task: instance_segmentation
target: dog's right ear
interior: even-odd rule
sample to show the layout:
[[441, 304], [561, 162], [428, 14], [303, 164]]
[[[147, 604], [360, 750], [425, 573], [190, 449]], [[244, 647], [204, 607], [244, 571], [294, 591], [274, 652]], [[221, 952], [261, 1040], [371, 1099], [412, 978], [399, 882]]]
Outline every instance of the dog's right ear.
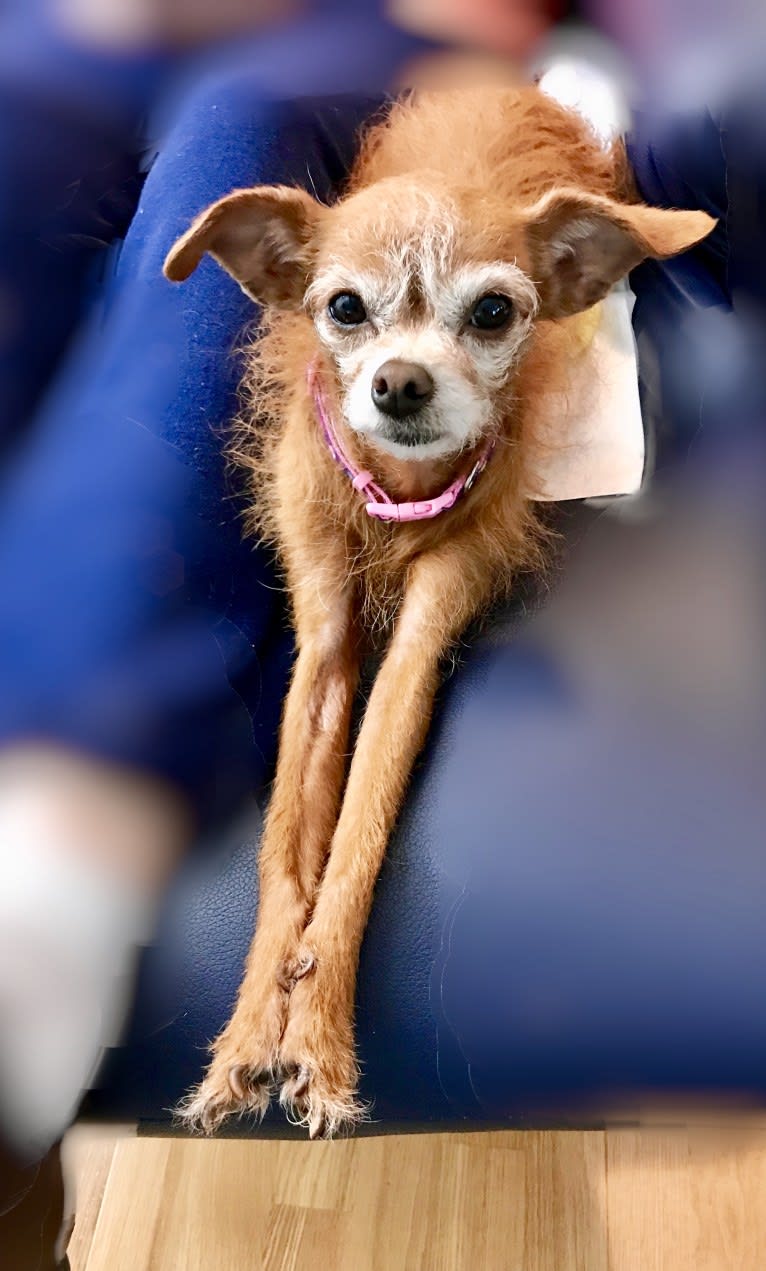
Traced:
[[190, 277], [206, 251], [237, 281], [244, 292], [256, 302], [283, 308], [299, 308], [302, 302], [310, 270], [312, 240], [325, 210], [322, 206], [301, 189], [276, 186], [235, 191], [213, 204], [198, 216], [189, 229], [172, 247], [164, 263], [164, 273], [169, 280], [180, 282]]
[[534, 279], [540, 299], [539, 317], [559, 319], [580, 312], [601, 300], [615, 283], [646, 258], [663, 259], [685, 251], [710, 233], [717, 222], [703, 211], [665, 209], [639, 204], [621, 204], [605, 197], [567, 188], [551, 190], [525, 211], [524, 220]]

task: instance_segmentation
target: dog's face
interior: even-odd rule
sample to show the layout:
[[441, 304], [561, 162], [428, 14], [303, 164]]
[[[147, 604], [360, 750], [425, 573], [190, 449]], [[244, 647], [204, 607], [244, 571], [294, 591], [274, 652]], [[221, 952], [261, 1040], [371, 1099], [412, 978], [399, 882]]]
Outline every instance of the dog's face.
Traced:
[[714, 221], [703, 213], [617, 204], [606, 198], [571, 189], [552, 190], [530, 207], [509, 207], [485, 192], [450, 190], [436, 173], [390, 178], [357, 192], [329, 209], [299, 190], [277, 187], [235, 192], [203, 213], [167, 256], [166, 275], [177, 281], [188, 276], [208, 250], [253, 299], [277, 308], [306, 308], [337, 370], [347, 426], [399, 459], [421, 460], [459, 453], [493, 428], [512, 391], [514, 374], [535, 321], [562, 318], [590, 307], [645, 256], [672, 256], [708, 234]]
[[348, 199], [327, 218], [305, 302], [323, 344], [334, 360], [343, 394], [344, 418], [348, 426], [400, 459], [438, 458], [472, 445], [491, 427], [539, 306], [537, 291], [508, 240], [502, 253], [496, 253], [480, 228], [476, 233], [459, 199], [432, 185], [396, 179], [383, 182]]

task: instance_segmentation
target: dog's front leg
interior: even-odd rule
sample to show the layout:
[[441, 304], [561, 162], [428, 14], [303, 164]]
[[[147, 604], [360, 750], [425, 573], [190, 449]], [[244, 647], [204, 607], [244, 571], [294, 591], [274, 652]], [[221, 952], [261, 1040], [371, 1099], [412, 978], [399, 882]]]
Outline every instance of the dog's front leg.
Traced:
[[210, 1132], [228, 1115], [249, 1111], [262, 1115], [268, 1105], [273, 1079], [279, 1072], [279, 1043], [285, 1024], [289, 992], [302, 971], [299, 950], [337, 818], [346, 763], [350, 714], [358, 676], [358, 657], [351, 622], [351, 598], [344, 593], [331, 607], [300, 595], [295, 609], [299, 651], [283, 717], [278, 765], [259, 855], [259, 905], [257, 926], [232, 1019], [213, 1044], [213, 1058], [202, 1085], [188, 1096], [178, 1112], [190, 1127]]
[[353, 1035], [353, 1013], [358, 956], [375, 885], [390, 834], [403, 799], [411, 769], [426, 736], [443, 655], [487, 597], [486, 571], [455, 544], [452, 550], [420, 558], [414, 566], [390, 647], [375, 682], [354, 753], [344, 800], [314, 912], [301, 945], [302, 974], [291, 994], [286, 1029], [279, 1049], [284, 1068], [295, 1072], [283, 1084], [280, 1101], [309, 1128], [311, 1136], [329, 1135], [361, 1118], [363, 1111], [356, 1099], [357, 1071]]

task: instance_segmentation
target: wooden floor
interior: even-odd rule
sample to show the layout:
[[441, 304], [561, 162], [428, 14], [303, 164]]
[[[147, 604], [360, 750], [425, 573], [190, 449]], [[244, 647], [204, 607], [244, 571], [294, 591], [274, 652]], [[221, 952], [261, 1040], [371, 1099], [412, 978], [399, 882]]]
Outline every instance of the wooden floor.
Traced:
[[96, 1138], [85, 1128], [73, 1131], [66, 1146], [79, 1178], [78, 1220], [69, 1250], [73, 1271], [763, 1271], [766, 1267], [766, 1125], [749, 1123], [725, 1136], [713, 1129], [538, 1133], [504, 1133], [385, 1138], [332, 1143], [151, 1140]]

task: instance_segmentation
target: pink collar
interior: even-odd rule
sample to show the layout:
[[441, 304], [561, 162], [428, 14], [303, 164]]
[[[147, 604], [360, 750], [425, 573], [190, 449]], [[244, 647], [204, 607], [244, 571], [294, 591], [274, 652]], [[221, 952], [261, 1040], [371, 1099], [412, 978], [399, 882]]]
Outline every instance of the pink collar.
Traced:
[[359, 469], [349, 457], [338, 436], [323, 392], [317, 360], [309, 365], [307, 377], [317, 415], [321, 423], [326, 443], [334, 459], [350, 479], [354, 488], [365, 500], [366, 513], [373, 518], [390, 521], [409, 522], [432, 518], [453, 507], [460, 495], [469, 490], [488, 463], [496, 444], [495, 436], [489, 439], [471, 468], [457, 477], [447, 489], [433, 499], [414, 502], [394, 503], [374, 480], [370, 472]]

